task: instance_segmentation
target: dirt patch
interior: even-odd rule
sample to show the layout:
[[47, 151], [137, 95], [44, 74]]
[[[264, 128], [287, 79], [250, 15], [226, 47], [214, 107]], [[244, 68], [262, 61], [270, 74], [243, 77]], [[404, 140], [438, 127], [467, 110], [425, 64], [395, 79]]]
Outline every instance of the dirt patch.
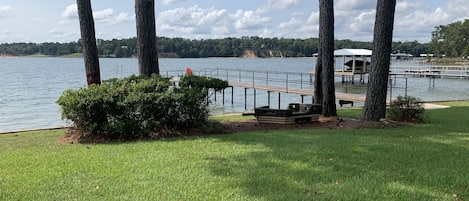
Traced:
[[[151, 134], [151, 137], [142, 139], [133, 139], [136, 140], [147, 140], [164, 138], [169, 137], [200, 136], [215, 134], [232, 134], [241, 132], [256, 131], [264, 131], [282, 129], [343, 129], [379, 128], [390, 127], [401, 125], [401, 123], [386, 120], [375, 122], [369, 122], [356, 119], [341, 117], [332, 117], [330, 118], [320, 117], [319, 122], [309, 122], [283, 125], [281, 124], [260, 124], [255, 120], [248, 120], [230, 121], [222, 122], [220, 130], [207, 133], [200, 129], [191, 129], [176, 131], [172, 131], [164, 130]], [[69, 128], [64, 136], [59, 141], [63, 143], [68, 143], [72, 144], [77, 143], [95, 143], [118, 142], [125, 140], [95, 139], [85, 139], [81, 138], [81, 132], [73, 129]]]
[[240, 57], [243, 58], [258, 58], [254, 51], [252, 50], [246, 50], [242, 53], [244, 54]]

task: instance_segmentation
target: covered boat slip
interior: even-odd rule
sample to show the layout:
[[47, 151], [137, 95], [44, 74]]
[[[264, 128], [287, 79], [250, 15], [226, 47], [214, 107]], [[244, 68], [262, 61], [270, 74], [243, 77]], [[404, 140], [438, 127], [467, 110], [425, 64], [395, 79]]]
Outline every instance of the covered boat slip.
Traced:
[[[369, 60], [371, 59], [372, 51], [367, 49], [340, 49], [334, 51], [335, 63], [335, 75], [342, 77], [342, 81], [343, 83], [348, 80], [352, 82], [352, 85], [355, 81], [355, 77], [357, 74], [360, 78], [360, 82], [363, 83], [365, 82], [365, 75], [369, 72], [370, 68], [370, 64]], [[315, 72], [314, 70], [310, 72], [311, 76], [311, 81]], [[317, 57], [317, 54], [312, 55]]]

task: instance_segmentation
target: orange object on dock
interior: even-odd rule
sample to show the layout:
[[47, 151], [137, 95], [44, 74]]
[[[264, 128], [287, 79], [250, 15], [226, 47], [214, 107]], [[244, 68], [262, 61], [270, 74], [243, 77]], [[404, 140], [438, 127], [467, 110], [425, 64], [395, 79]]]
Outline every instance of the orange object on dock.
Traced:
[[186, 74], [188, 75], [192, 75], [192, 69], [188, 67], [186, 69]]

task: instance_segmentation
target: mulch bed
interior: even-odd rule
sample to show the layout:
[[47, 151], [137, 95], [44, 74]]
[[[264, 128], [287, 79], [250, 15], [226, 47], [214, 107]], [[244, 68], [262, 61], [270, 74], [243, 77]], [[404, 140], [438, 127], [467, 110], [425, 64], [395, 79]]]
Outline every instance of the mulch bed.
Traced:
[[[390, 127], [400, 125], [401, 123], [386, 120], [382, 121], [372, 122], [363, 121], [356, 119], [341, 117], [334, 117], [330, 118], [320, 117], [318, 122], [311, 122], [291, 124], [284, 125], [280, 124], [260, 124], [255, 120], [231, 121], [221, 122], [222, 126], [221, 130], [213, 133], [206, 133], [199, 129], [190, 129], [178, 131], [175, 133], [164, 130], [153, 134], [150, 138], [140, 139], [134, 139], [137, 140], [144, 140], [159, 139], [169, 137], [203, 136], [213, 134], [231, 134], [252, 131], [263, 131], [283, 129], [343, 129], [377, 128]], [[117, 142], [121, 142], [125, 140], [94, 139], [84, 139], [80, 138], [81, 134], [80, 132], [70, 128], [66, 133], [59, 141], [65, 143], [98, 143]]]

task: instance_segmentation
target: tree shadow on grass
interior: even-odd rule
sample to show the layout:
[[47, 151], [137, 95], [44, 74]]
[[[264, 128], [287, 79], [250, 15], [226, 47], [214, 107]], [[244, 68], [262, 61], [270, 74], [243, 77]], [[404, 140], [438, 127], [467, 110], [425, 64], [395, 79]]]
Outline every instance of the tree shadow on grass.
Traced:
[[469, 125], [457, 116], [451, 119], [452, 113], [462, 110], [469, 112], [469, 108], [452, 108], [430, 113], [429, 123], [399, 128], [383, 129], [334, 130], [326, 129], [302, 130], [280, 130], [264, 132], [255, 132], [224, 136], [212, 136], [222, 141], [244, 145], [250, 149], [233, 151], [237, 154], [225, 157], [208, 157], [210, 171], [216, 176], [223, 177], [229, 182], [226, 187], [257, 200], [408, 200], [412, 199], [423, 200], [452, 200], [469, 198], [469, 175], [466, 169], [469, 165]]

